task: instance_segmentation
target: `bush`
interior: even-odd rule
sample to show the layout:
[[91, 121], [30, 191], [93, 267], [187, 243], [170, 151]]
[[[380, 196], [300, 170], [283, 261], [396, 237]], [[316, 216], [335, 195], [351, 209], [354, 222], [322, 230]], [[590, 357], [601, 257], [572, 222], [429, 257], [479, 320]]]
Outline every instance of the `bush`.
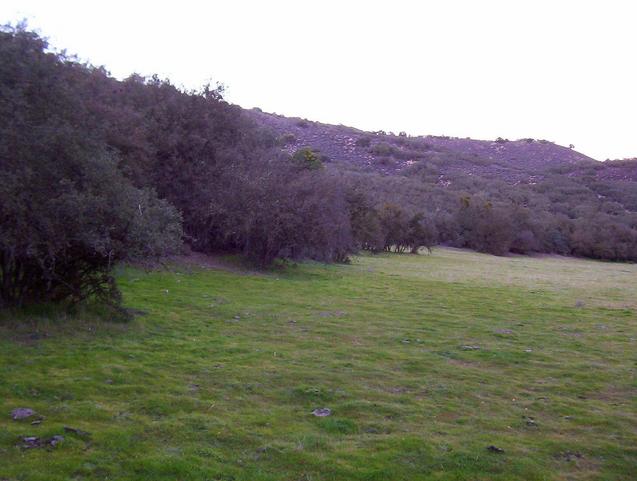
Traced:
[[368, 137], [360, 137], [356, 140], [355, 144], [356, 146], [366, 148], [370, 146], [371, 144], [371, 139]]
[[279, 145], [284, 146], [292, 144], [294, 144], [297, 140], [296, 136], [292, 133], [286, 133], [277, 138], [277, 142]]
[[[175, 251], [181, 240], [180, 217], [175, 209], [167, 203], [158, 199], [152, 191], [136, 189], [118, 171], [114, 161], [105, 154], [94, 152], [77, 164], [64, 156], [56, 162], [43, 155], [39, 163], [33, 159], [22, 167], [15, 165], [0, 170], [0, 215], [3, 227], [0, 237], [0, 306], [20, 306], [27, 304], [68, 301], [76, 303], [93, 296], [109, 303], [118, 303], [119, 295], [110, 273], [115, 264], [123, 260], [159, 256]], [[67, 169], [69, 163], [73, 163], [73, 170]]]
[[461, 201], [461, 208], [458, 213], [458, 223], [460, 230], [461, 245], [478, 251], [498, 255], [504, 255], [509, 252], [514, 239], [512, 220], [507, 210], [500, 206], [495, 206], [492, 202], [477, 198], [464, 197]]
[[364, 249], [374, 252], [378, 252], [384, 249], [385, 241], [378, 213], [374, 207], [373, 202], [367, 193], [363, 189], [350, 188], [347, 193], [347, 199], [352, 235], [357, 249]]
[[296, 166], [302, 169], [315, 170], [321, 169], [323, 166], [322, 162], [318, 154], [308, 147], [304, 147], [296, 151], [292, 158]]
[[268, 165], [252, 165], [239, 176], [233, 174], [225, 179], [225, 188], [218, 191], [207, 224], [215, 227], [211, 235], [217, 244], [235, 248], [260, 266], [267, 266], [277, 258], [300, 259], [307, 258], [329, 262], [346, 260], [353, 247], [350, 225], [344, 195], [337, 181], [321, 170], [291, 170], [284, 164], [272, 163]]
[[425, 248], [430, 252], [432, 251], [432, 247], [437, 244], [438, 238], [438, 232], [432, 220], [425, 217], [424, 213], [417, 213], [412, 216], [408, 223], [405, 243], [410, 250], [412, 254], [417, 254], [421, 248]]
[[393, 155], [394, 151], [393, 147], [387, 143], [382, 142], [373, 145], [369, 151], [372, 155], [382, 157], [387, 157]]
[[117, 167], [117, 159], [91, 126], [84, 101], [79, 94], [84, 73], [63, 57], [45, 52], [46, 43], [33, 34], [19, 29], [0, 33], [0, 90], [3, 94], [0, 98], [0, 136], [3, 140], [0, 152], [0, 288], [0, 306], [20, 306], [26, 304], [69, 301], [75, 303], [92, 296], [113, 303], [118, 301], [118, 292], [109, 271], [118, 261], [139, 257], [161, 255], [179, 248], [181, 233], [180, 218], [177, 211], [166, 202], [159, 200], [152, 190], [135, 188]]

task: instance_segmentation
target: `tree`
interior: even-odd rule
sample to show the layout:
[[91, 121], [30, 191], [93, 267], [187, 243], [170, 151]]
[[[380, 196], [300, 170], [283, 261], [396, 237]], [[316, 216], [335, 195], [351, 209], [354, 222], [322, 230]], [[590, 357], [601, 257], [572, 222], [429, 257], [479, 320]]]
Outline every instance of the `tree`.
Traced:
[[461, 201], [461, 207], [458, 213], [458, 223], [461, 230], [460, 237], [462, 245], [481, 252], [485, 252], [497, 255], [503, 255], [509, 252], [513, 238], [513, 233], [511, 225], [511, 219], [506, 209], [500, 206], [496, 206], [490, 201], [477, 198], [463, 197]]
[[423, 213], [416, 213], [411, 218], [408, 223], [406, 241], [409, 248], [412, 254], [417, 254], [422, 247], [426, 248], [430, 253], [433, 246], [437, 243], [438, 233], [435, 226], [431, 220], [427, 219]]
[[127, 259], [165, 254], [177, 250], [181, 241], [180, 215], [165, 201], [159, 200], [152, 190], [135, 188], [117, 167], [118, 160], [88, 120], [86, 105], [79, 94], [84, 73], [64, 57], [46, 52], [46, 43], [33, 34], [19, 29], [0, 32], [0, 119], [0, 224], [0, 306], [19, 306], [29, 303], [80, 301], [92, 296], [111, 303], [118, 302], [118, 292], [110, 272], [117, 262]]
[[384, 237], [384, 250], [389, 251], [393, 248], [397, 252], [403, 252], [409, 247], [408, 230], [409, 228], [407, 216], [403, 209], [395, 204], [387, 203], [380, 209], [379, 218]]
[[385, 246], [385, 240], [378, 213], [374, 207], [372, 201], [367, 193], [361, 189], [350, 188], [347, 193], [347, 200], [353, 240], [357, 248], [377, 252], [383, 250]]

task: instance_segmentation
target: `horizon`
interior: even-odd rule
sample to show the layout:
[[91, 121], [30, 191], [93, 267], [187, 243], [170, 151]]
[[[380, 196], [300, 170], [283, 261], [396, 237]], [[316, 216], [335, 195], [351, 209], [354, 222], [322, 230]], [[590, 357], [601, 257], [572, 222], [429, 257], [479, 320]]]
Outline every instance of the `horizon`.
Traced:
[[122, 79], [136, 72], [147, 77], [155, 73], [183, 88], [195, 89], [210, 81], [226, 85], [225, 100], [247, 109], [257, 107], [267, 112], [370, 131], [404, 131], [413, 136], [436, 135], [491, 140], [501, 137], [513, 140], [530, 137], [568, 146], [597, 160], [637, 157], [637, 139], [632, 131], [631, 117], [637, 109], [637, 98], [631, 81], [637, 76], [637, 66], [628, 61], [637, 35], [630, 27], [632, 4], [617, 0], [603, 8], [587, 2], [535, 3], [532, 9], [515, 8], [503, 1], [488, 1], [478, 5], [465, 1], [442, 5], [403, 3], [388, 8], [377, 2], [341, 5], [335, 3], [298, 5], [287, 1], [264, 5], [254, 2], [208, 5], [195, 15], [196, 3], [187, 2], [177, 11], [143, 2], [128, 6], [119, 1], [102, 12], [83, 4], [9, 0], [0, 7], [0, 22], [14, 24], [24, 19], [58, 50], [64, 49]]

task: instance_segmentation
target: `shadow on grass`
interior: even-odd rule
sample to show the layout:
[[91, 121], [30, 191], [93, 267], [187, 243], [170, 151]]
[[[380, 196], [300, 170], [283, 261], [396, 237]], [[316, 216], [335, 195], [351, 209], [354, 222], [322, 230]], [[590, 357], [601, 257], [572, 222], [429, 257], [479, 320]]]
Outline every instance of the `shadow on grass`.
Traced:
[[72, 306], [47, 303], [27, 306], [20, 308], [10, 308], [0, 309], [0, 336], [6, 339], [11, 339], [17, 342], [28, 344], [48, 338], [60, 336], [71, 337], [91, 333], [107, 331], [112, 334], [126, 332], [131, 322], [137, 317], [145, 315], [145, 312], [137, 309], [109, 305], [93, 302], [87, 302]]

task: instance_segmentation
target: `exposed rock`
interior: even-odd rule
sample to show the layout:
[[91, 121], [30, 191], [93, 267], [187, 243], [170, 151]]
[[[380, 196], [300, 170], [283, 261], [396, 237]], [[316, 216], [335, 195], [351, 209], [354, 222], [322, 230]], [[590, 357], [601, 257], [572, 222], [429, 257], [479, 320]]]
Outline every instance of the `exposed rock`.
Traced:
[[30, 437], [26, 437], [22, 438], [22, 447], [25, 449], [29, 449], [34, 448], [41, 447], [42, 443], [40, 439], [40, 438], [33, 436], [28, 436]]
[[59, 444], [64, 441], [64, 437], [61, 435], [55, 435], [45, 441], [40, 438], [35, 436], [29, 436], [21, 438], [22, 444], [19, 446], [24, 449], [28, 449], [48, 447], [55, 447]]
[[493, 445], [491, 445], [486, 448], [490, 452], [498, 454], [503, 454], [504, 452], [505, 451], [501, 448], [497, 447]]
[[12, 419], [15, 420], [19, 420], [26, 419], [34, 415], [35, 415], [35, 411], [29, 408], [15, 408], [11, 413]]
[[512, 335], [513, 333], [513, 331], [509, 329], [498, 329], [494, 331], [495, 334], [504, 335]]
[[330, 416], [331, 414], [331, 409], [327, 408], [317, 408], [312, 411], [312, 414], [317, 417], [323, 417]]
[[47, 444], [53, 447], [57, 446], [60, 443], [64, 441], [64, 437], [61, 435], [54, 435], [52, 438], [47, 441]]
[[523, 417], [526, 421], [526, 425], [530, 427], [538, 427], [538, 426], [534, 418], [532, 417], [523, 416]]

